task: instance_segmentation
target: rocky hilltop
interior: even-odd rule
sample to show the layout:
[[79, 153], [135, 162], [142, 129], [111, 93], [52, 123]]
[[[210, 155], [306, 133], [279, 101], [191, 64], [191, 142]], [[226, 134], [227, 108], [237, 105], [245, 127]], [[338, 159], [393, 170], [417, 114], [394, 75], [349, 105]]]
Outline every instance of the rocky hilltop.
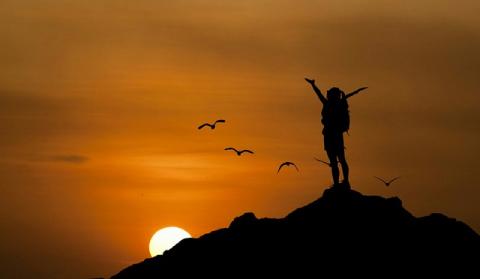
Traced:
[[402, 207], [402, 201], [397, 198], [385, 198], [377, 196], [365, 196], [358, 192], [340, 187], [325, 190], [322, 197], [280, 219], [265, 218], [259, 219], [252, 213], [246, 213], [234, 219], [229, 227], [217, 230], [197, 238], [185, 239], [161, 256], [150, 258], [126, 268], [112, 277], [116, 279], [125, 278], [181, 278], [194, 275], [203, 278], [259, 277], [257, 276], [303, 278], [321, 277], [328, 278], [349, 275], [364, 275], [378, 277], [391, 277], [396, 275], [411, 276], [425, 275], [429, 277], [450, 274], [461, 275], [466, 274], [478, 279], [480, 259], [480, 236], [464, 223], [437, 213], [422, 217], [415, 217]]

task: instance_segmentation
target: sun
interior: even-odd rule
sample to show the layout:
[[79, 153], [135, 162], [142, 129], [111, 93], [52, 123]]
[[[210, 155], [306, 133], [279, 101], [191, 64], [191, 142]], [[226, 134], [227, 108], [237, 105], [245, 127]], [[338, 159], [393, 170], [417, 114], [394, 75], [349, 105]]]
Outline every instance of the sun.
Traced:
[[162, 255], [166, 250], [170, 249], [183, 239], [187, 238], [191, 238], [191, 235], [186, 231], [180, 228], [176, 227], [166, 227], [157, 231], [152, 237], [149, 244], [149, 250], [152, 257], [158, 255]]

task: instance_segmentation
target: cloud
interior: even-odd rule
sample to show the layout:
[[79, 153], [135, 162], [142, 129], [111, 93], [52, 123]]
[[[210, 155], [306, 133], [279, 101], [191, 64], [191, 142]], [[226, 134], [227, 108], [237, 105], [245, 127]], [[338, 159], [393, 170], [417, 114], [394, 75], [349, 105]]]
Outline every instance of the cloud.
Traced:
[[81, 155], [67, 154], [69, 155], [59, 155], [53, 156], [49, 159], [52, 161], [62, 162], [76, 164], [84, 163], [89, 160], [89, 158]]

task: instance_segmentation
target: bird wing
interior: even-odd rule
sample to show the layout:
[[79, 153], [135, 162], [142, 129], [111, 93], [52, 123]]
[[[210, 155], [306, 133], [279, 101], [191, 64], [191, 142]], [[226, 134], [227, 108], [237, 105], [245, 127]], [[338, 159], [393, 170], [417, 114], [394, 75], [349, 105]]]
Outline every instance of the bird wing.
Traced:
[[325, 164], [329, 166], [331, 166], [331, 164], [327, 162], [314, 157], [314, 159]]
[[399, 178], [401, 177], [399, 176], [397, 177], [396, 177], [392, 179], [388, 182], [389, 184], [398, 179]]
[[296, 164], [292, 163], [290, 164], [292, 165], [297, 169], [295, 170], [299, 171], [298, 166], [297, 168]]
[[245, 153], [255, 154], [254, 153], [254, 152], [250, 150], [244, 150], [240, 151], [240, 154]]
[[381, 178], [380, 178], [376, 176], [373, 176], [378, 179], [384, 183], [387, 184], [387, 182]]
[[288, 165], [288, 162], [285, 162], [281, 164], [278, 169], [277, 173], [279, 173], [279, 172], [283, 166]]
[[231, 147], [227, 147], [229, 148], [225, 148], [224, 150], [232, 150], [236, 152], [238, 152], [235, 148]]
[[206, 126], [210, 126], [209, 125], [208, 123], [205, 123], [201, 125], [197, 128], [200, 129], [201, 129]]
[[214, 124], [214, 125], [218, 123], [225, 123], [226, 121], [222, 119], [218, 120], [216, 120]]

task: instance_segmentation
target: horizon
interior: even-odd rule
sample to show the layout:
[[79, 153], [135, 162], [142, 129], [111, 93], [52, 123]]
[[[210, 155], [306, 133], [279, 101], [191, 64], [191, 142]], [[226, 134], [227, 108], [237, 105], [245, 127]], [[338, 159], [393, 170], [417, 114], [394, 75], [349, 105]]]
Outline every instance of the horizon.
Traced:
[[[418, 217], [438, 212], [461, 221], [480, 233], [479, 179], [477, 175], [480, 137], [479, 82], [477, 75], [480, 64], [480, 19], [476, 14], [480, 3], [473, 1], [410, 1], [361, 3], [356, 1], [255, 1], [185, 0], [176, 2], [141, 0], [136, 2], [107, 0], [94, 3], [76, 0], [5, 0], [0, 5], [2, 44], [0, 75], [0, 169], [2, 248], [1, 253], [3, 277], [28, 278], [51, 278], [111, 276], [124, 267], [149, 257], [149, 240], [157, 230], [170, 226], [181, 227], [195, 237], [223, 227], [245, 212], [254, 212], [257, 217], [280, 217], [315, 200], [332, 184], [330, 170], [313, 158], [326, 160], [320, 120], [322, 105], [303, 78], [313, 78], [323, 93], [335, 86], [347, 92], [368, 85], [367, 89], [349, 100], [351, 122], [349, 135], [345, 135], [346, 155], [349, 164], [352, 189], [367, 195], [398, 196], [408, 211]], [[223, 149], [231, 146], [240, 149], [251, 149], [255, 153], [239, 156]], [[225, 119], [215, 130], [197, 128], [200, 124]], [[277, 174], [279, 164], [285, 161], [296, 162], [300, 172], [289, 166]], [[399, 179], [387, 188], [373, 176]]]

